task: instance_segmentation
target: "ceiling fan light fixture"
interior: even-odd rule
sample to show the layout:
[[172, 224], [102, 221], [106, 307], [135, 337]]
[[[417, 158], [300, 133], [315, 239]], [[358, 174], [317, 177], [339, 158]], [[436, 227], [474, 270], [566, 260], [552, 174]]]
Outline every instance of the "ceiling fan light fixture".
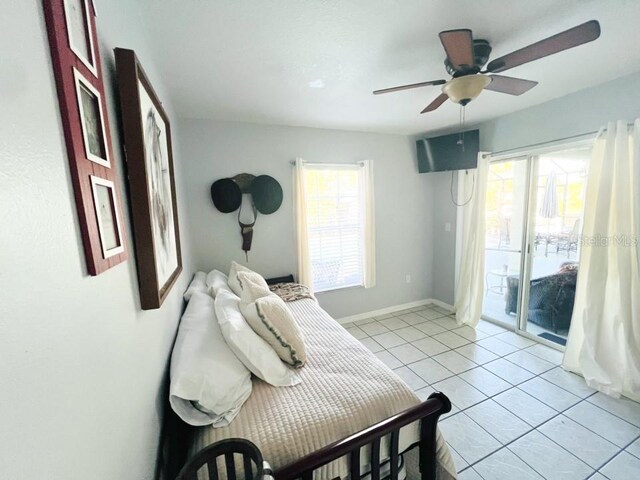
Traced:
[[485, 75], [479, 74], [474, 75], [468, 75], [454, 78], [447, 82], [442, 88], [442, 90], [453, 102], [465, 105], [478, 96], [487, 85], [491, 82], [491, 78]]

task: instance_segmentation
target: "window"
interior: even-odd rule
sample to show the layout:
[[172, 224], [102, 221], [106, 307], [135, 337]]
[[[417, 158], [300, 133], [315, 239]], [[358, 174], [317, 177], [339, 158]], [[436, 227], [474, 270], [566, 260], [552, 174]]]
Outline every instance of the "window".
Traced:
[[[306, 257], [300, 262], [308, 265], [309, 274], [306, 280], [318, 292], [355, 286], [372, 286], [372, 260], [373, 249], [372, 200], [370, 180], [370, 164], [361, 164], [345, 165], [302, 164], [297, 181], [302, 183], [299, 190], [303, 193], [300, 201], [304, 211], [298, 213], [298, 221], [306, 224], [303, 252]], [[305, 282], [305, 274], [300, 272], [301, 282]]]

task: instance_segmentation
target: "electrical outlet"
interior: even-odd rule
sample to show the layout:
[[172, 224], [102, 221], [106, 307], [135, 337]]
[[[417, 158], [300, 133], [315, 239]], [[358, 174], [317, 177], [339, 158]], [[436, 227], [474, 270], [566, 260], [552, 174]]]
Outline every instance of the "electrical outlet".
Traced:
[[444, 228], [446, 232], [450, 232], [451, 230], [451, 224], [450, 222], [446, 222]]
[[411, 282], [411, 277], [408, 273], [406, 276], [406, 282], [407, 284]]

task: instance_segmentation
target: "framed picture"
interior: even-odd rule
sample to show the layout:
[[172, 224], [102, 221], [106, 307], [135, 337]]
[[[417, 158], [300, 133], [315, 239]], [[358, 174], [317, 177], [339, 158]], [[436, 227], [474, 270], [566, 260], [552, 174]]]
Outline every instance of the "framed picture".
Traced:
[[100, 60], [93, 0], [47, 0], [42, 2], [47, 29], [50, 50], [64, 135], [87, 271], [91, 275], [98, 275], [127, 260], [126, 230], [119, 219], [123, 218], [120, 188], [110, 140], [110, 130]]
[[96, 58], [94, 50], [92, 27], [88, 0], [64, 0], [64, 12], [69, 48], [92, 73], [97, 77]]
[[123, 252], [124, 248], [121, 225], [121, 221], [116, 199], [116, 190], [113, 182], [101, 178], [96, 176], [91, 176], [91, 180], [94, 204], [96, 213], [98, 230], [102, 248], [103, 256], [105, 259]]
[[169, 119], [149, 80], [132, 50], [116, 48], [115, 52], [124, 139], [128, 172], [141, 303], [143, 309], [159, 308], [182, 271], [182, 267], [170, 127]]
[[104, 118], [100, 93], [74, 68], [75, 87], [80, 117], [80, 122], [86, 158], [110, 169], [110, 162], [106, 146], [104, 126]]

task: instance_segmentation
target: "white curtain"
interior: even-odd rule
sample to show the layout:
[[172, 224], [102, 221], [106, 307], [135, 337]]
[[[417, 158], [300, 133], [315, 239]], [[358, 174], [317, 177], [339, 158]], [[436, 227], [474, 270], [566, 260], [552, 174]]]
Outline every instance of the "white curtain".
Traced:
[[457, 175], [463, 175], [463, 179], [459, 184], [460, 191], [458, 198], [467, 203], [462, 208], [462, 238], [460, 268], [455, 294], [455, 306], [456, 318], [458, 322], [474, 327], [478, 324], [481, 315], [484, 289], [485, 204], [490, 155], [481, 151], [478, 155], [477, 166], [476, 170], [460, 171]]
[[304, 175], [304, 160], [297, 157], [293, 171], [294, 197], [294, 221], [296, 232], [296, 250], [298, 274], [297, 281], [302, 284], [313, 290], [313, 278], [308, 245], [307, 214]]
[[611, 123], [597, 135], [589, 170], [585, 202], [584, 226], [581, 241], [580, 265], [578, 275], [574, 308], [563, 366], [567, 369], [582, 374], [588, 385], [612, 396], [625, 395], [640, 401], [640, 254], [638, 242], [640, 234], [640, 119], [630, 128], [623, 122]]
[[363, 211], [363, 267], [364, 287], [369, 288], [374, 287], [376, 283], [375, 235], [375, 211], [374, 188], [373, 161], [367, 160], [363, 162], [361, 188]]

